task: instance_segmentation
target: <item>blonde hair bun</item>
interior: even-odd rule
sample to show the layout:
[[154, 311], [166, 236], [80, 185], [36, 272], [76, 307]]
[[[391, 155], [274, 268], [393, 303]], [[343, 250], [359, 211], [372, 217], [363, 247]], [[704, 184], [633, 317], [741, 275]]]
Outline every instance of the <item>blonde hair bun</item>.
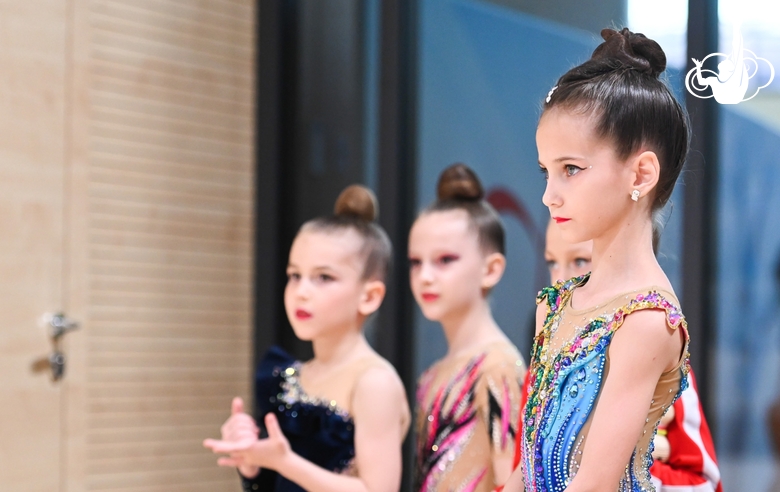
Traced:
[[454, 201], [478, 201], [484, 199], [484, 190], [480, 181], [475, 173], [467, 165], [460, 163], [455, 163], [446, 168], [441, 174], [437, 186], [437, 199], [439, 202]]
[[378, 216], [378, 203], [376, 197], [372, 191], [364, 186], [355, 184], [349, 186], [343, 190], [337, 199], [334, 208], [334, 215], [342, 217], [354, 217], [369, 222], [374, 221]]

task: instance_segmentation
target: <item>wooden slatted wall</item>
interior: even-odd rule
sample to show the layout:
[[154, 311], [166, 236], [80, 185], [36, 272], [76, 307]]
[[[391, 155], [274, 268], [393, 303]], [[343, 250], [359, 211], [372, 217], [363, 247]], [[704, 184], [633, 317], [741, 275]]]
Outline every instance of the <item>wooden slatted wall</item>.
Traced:
[[90, 4], [90, 90], [88, 244], [89, 305], [86, 359], [86, 490], [131, 492], [224, 491], [239, 489], [235, 472], [217, 468], [215, 457], [201, 447], [202, 438], [218, 435], [219, 426], [228, 414], [231, 396], [249, 394], [251, 367], [251, 271], [253, 152], [254, 7], [252, 0], [93, 0]]

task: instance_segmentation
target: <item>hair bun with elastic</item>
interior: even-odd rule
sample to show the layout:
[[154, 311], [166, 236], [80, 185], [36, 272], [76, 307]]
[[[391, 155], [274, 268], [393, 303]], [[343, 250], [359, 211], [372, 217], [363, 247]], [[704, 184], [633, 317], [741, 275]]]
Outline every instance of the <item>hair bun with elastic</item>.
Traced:
[[484, 189], [476, 174], [467, 166], [461, 163], [455, 163], [446, 168], [441, 174], [437, 186], [437, 199], [441, 202], [454, 200], [471, 201], [477, 201], [484, 198]]
[[334, 213], [336, 216], [349, 217], [354, 217], [369, 222], [374, 221], [378, 215], [378, 202], [373, 192], [369, 189], [361, 185], [350, 185], [342, 191], [336, 201], [334, 208]]
[[657, 42], [640, 33], [633, 33], [627, 27], [619, 31], [611, 29], [603, 29], [600, 36], [605, 40], [593, 52], [591, 59], [608, 59], [617, 60], [623, 65], [656, 78], [665, 70], [667, 61], [663, 50]]

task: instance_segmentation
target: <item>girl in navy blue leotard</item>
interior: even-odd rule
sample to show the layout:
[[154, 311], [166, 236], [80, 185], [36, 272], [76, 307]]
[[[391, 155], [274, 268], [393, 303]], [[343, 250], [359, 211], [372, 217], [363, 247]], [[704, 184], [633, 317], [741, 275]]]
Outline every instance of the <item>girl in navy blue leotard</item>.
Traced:
[[223, 466], [237, 467], [245, 491], [299, 492], [304, 490], [318, 492], [394, 492], [399, 489], [402, 463], [401, 446], [409, 425], [409, 411], [402, 383], [392, 366], [372, 350], [363, 335], [362, 328], [366, 318], [379, 308], [385, 293], [384, 281], [391, 253], [390, 242], [382, 229], [374, 223], [376, 201], [371, 192], [359, 185], [345, 189], [336, 204], [335, 215], [312, 220], [303, 225], [296, 237], [290, 252], [285, 300], [287, 315], [297, 336], [313, 343], [314, 359], [300, 363], [277, 347], [271, 349], [257, 368], [256, 397], [258, 414], [264, 416], [261, 430], [243, 408], [243, 401], [235, 398], [231, 416], [222, 428], [222, 440], [205, 440], [204, 445], [215, 452], [228, 454], [217, 462]]

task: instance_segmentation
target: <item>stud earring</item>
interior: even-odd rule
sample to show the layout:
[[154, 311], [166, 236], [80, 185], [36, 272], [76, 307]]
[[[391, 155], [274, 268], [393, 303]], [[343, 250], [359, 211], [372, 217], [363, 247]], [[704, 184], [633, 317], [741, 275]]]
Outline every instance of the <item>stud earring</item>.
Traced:
[[640, 191], [635, 189], [635, 190], [632, 191], [631, 195], [631, 199], [636, 202], [638, 201], [640, 195]]

